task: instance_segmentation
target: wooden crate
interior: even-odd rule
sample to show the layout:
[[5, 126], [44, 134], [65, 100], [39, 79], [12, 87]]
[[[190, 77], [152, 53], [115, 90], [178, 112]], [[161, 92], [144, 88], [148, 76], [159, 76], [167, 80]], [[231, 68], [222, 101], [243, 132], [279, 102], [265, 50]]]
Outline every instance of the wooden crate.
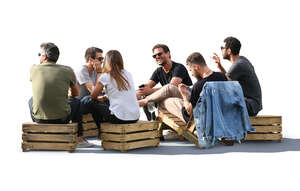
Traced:
[[81, 136], [86, 137], [98, 137], [99, 131], [96, 124], [93, 119], [92, 115], [90, 114], [86, 114], [88, 115], [83, 115], [82, 120], [83, 124], [82, 122], [83, 130], [83, 135]]
[[76, 148], [77, 144], [77, 123], [67, 124], [40, 124], [32, 122], [22, 123], [23, 136], [22, 134], [22, 148], [23, 152], [30, 150], [65, 150], [73, 153]]
[[[280, 142], [282, 139], [282, 116], [269, 116], [265, 115], [261, 116], [250, 117], [251, 125], [256, 129], [255, 132], [248, 133], [245, 139], [246, 141], [255, 140], [276, 140]], [[159, 130], [162, 137], [162, 130], [170, 128], [178, 133], [178, 134], [183, 136], [187, 140], [193, 143], [197, 146], [199, 146], [198, 141], [197, 135], [197, 131], [195, 131], [195, 126], [194, 121], [190, 121], [187, 125], [178, 118], [165, 110], [159, 110], [158, 120], [160, 121]]]
[[158, 122], [154, 121], [153, 122], [143, 121], [138, 121], [137, 123], [127, 124], [121, 124], [101, 123], [101, 135], [100, 139], [102, 140], [102, 146], [105, 150], [108, 149], [119, 150], [125, 152], [128, 150], [145, 147], [153, 147], [151, 146], [157, 147], [160, 142], [159, 138], [158, 126]]
[[253, 140], [276, 140], [280, 142], [282, 139], [282, 117], [280, 116], [271, 116], [263, 115], [265, 116], [260, 116], [250, 117], [250, 120], [253, 128], [255, 128], [255, 132], [248, 133], [245, 139], [246, 140], [248, 141]]
[[174, 115], [170, 113], [166, 110], [161, 110], [163, 109], [159, 110], [158, 118], [159, 124], [159, 128], [160, 136], [162, 136], [162, 131], [169, 128], [178, 133], [180, 136], [194, 144], [196, 145], [194, 146], [200, 147], [199, 143], [198, 142], [197, 133], [195, 127], [194, 121], [192, 119], [189, 123], [185, 123], [179, 119], [179, 118]]

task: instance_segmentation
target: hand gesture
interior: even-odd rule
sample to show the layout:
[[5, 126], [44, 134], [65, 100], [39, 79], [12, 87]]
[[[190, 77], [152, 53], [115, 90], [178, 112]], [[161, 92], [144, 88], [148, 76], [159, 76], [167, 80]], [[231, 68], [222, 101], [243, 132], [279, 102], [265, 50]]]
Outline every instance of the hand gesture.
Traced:
[[220, 60], [219, 56], [215, 53], [212, 54], [215, 54], [211, 57], [219, 67], [220, 63], [221, 65]]
[[94, 70], [98, 73], [102, 73], [102, 68], [101, 63], [94, 63], [93, 66]]

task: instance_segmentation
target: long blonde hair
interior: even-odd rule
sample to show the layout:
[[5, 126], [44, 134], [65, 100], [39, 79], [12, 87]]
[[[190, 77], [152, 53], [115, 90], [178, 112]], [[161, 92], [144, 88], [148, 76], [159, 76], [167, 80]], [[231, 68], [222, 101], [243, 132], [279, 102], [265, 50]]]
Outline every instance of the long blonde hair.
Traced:
[[121, 55], [119, 51], [115, 50], [111, 50], [106, 53], [104, 61], [104, 71], [105, 73], [109, 73], [112, 78], [115, 79], [119, 91], [128, 90], [130, 87], [130, 85], [127, 79], [123, 76], [121, 72], [124, 68], [123, 60]]

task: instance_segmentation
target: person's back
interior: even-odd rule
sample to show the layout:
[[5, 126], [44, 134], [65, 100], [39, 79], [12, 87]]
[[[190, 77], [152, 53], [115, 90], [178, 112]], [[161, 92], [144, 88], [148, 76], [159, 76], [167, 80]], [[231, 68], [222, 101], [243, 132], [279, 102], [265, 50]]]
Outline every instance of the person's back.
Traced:
[[243, 56], [239, 56], [235, 62], [233, 64], [227, 74], [232, 80], [235, 80], [239, 82], [242, 88], [245, 98], [245, 99], [249, 99], [245, 102], [248, 104], [248, 108], [251, 107], [252, 109], [251, 108], [252, 113], [258, 113], [262, 108], [262, 100], [261, 87], [258, 79], [253, 66], [249, 60], [245, 57]]
[[128, 90], [124, 90], [120, 91], [118, 88], [116, 80], [112, 78], [110, 74], [106, 73], [101, 76], [99, 80], [106, 88], [106, 92], [109, 99], [110, 105], [109, 107], [110, 111], [120, 119], [125, 120], [133, 120], [138, 119], [140, 115], [139, 110], [138, 102], [136, 96], [133, 79], [131, 74], [127, 71], [126, 70], [122, 70], [122, 76], [128, 81], [129, 85], [129, 86]]
[[32, 82], [33, 102], [33, 116], [38, 119], [48, 120], [57, 119], [64, 119], [69, 115], [71, 111], [70, 106], [68, 103], [68, 90], [70, 86], [76, 84], [76, 78], [73, 71], [70, 67], [56, 64], [54, 63], [48, 62], [38, 65], [34, 65], [31, 70], [30, 78]]

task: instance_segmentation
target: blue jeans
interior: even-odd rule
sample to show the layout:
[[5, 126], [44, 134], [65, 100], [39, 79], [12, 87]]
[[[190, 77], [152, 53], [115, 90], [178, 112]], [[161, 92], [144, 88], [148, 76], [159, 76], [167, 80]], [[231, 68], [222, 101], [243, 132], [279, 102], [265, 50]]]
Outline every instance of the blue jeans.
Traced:
[[70, 98], [69, 97], [68, 102], [71, 108], [71, 112], [66, 118], [62, 119], [56, 119], [46, 120], [34, 118], [33, 114], [32, 116], [33, 106], [32, 108], [33, 103], [33, 99], [31, 97], [28, 103], [29, 103], [30, 114], [33, 122], [41, 123], [58, 124], [65, 124], [69, 123], [70, 120], [72, 120], [72, 122], [79, 122], [79, 110], [80, 102], [78, 99], [74, 98]]

